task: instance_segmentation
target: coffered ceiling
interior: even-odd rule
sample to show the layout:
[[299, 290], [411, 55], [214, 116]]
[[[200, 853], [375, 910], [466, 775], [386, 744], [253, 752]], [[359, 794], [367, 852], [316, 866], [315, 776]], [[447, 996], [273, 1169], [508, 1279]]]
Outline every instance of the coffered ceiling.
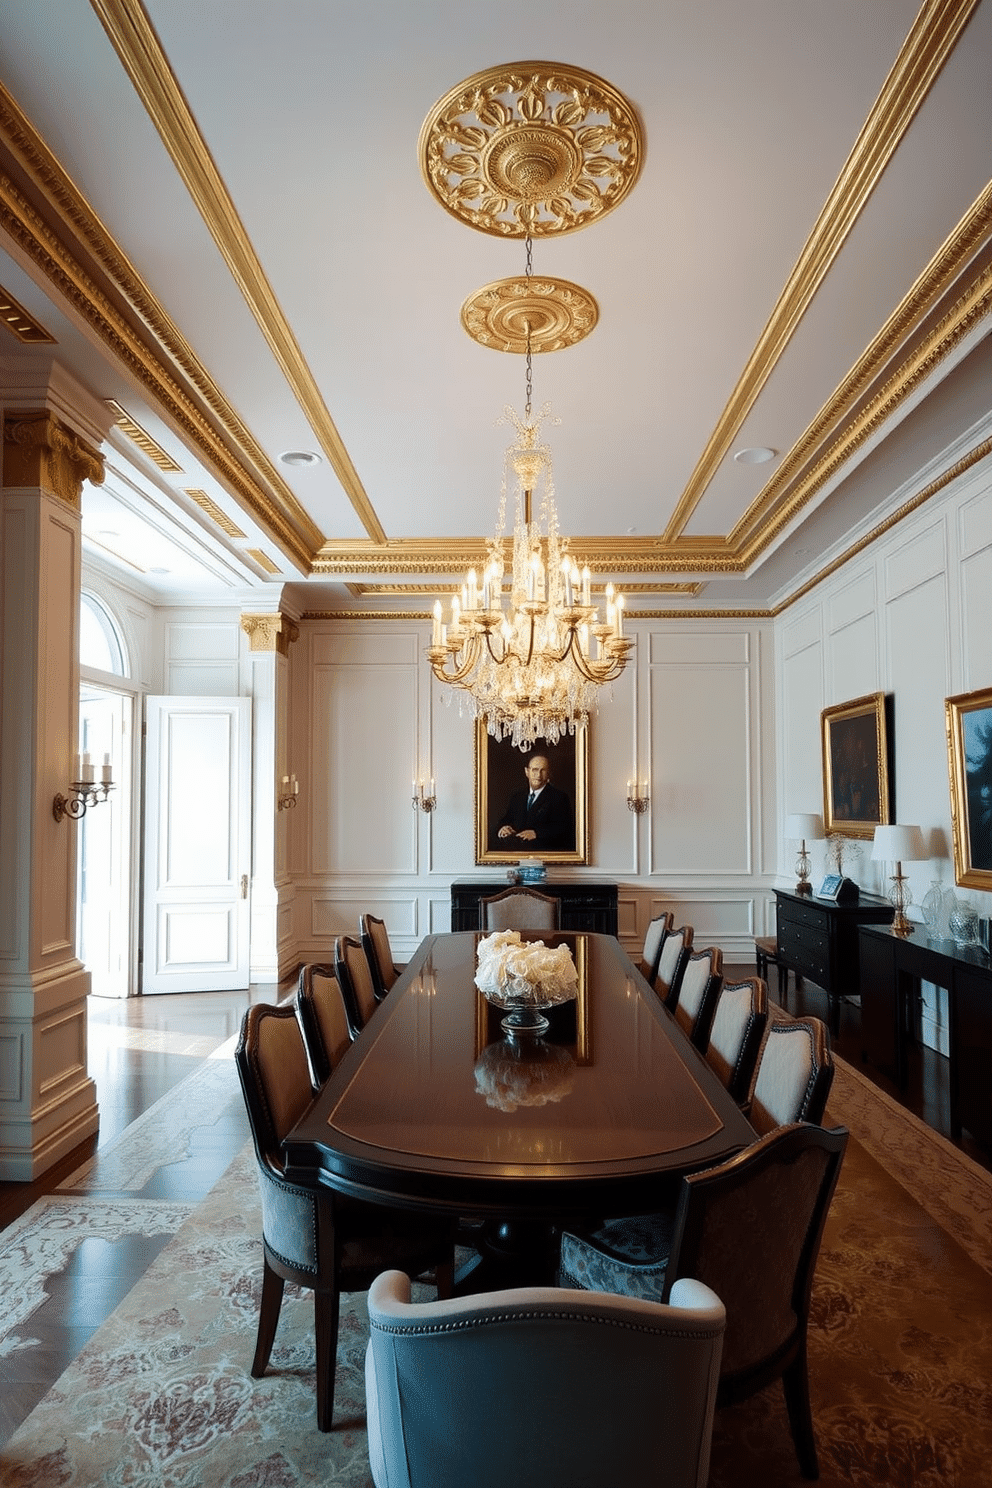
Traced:
[[[424, 183], [417, 138], [432, 107], [461, 81], [498, 64], [573, 66], [607, 80], [630, 104], [644, 140], [637, 178], [617, 208], [578, 231], [534, 238], [533, 275], [577, 284], [595, 302], [596, 327], [576, 344], [534, 356], [534, 407], [549, 403], [559, 514], [576, 556], [627, 590], [630, 613], [776, 611], [903, 510], [992, 449], [992, 0], [616, 0], [615, 4], [369, 0], [0, 0], [0, 374], [23, 383], [32, 363], [57, 362], [114, 411], [105, 486], [86, 490], [83, 531], [90, 551], [154, 593], [214, 598], [253, 588], [287, 593], [296, 609], [391, 607], [416, 614], [481, 556], [496, 519], [503, 451], [513, 431], [496, 423], [504, 405], [524, 406], [524, 358], [474, 341], [462, 327], [462, 304], [485, 285], [525, 274], [523, 239], [478, 231], [443, 209]], [[316, 455], [311, 464], [285, 463], [287, 451]], [[765, 464], [738, 456], [771, 450]]]

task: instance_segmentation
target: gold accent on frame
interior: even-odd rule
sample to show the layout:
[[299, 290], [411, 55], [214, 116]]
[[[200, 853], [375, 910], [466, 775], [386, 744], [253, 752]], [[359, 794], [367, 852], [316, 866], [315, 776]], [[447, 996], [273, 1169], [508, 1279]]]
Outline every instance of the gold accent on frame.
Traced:
[[247, 233], [180, 88], [146, 12], [137, 0], [90, 0], [95, 11], [246, 302], [311, 427], [366, 531], [377, 541], [387, 540], [321, 395], [319, 387], [259, 262]]
[[284, 656], [288, 655], [289, 645], [299, 637], [299, 626], [280, 612], [244, 613], [240, 618], [240, 626], [248, 638], [250, 652], [257, 653], [276, 652]]
[[520, 277], [493, 282], [472, 294], [462, 305], [461, 324], [470, 337], [481, 345], [500, 351], [516, 353], [556, 351], [575, 344], [586, 337], [595, 328], [599, 315], [598, 304], [589, 292], [570, 281], [548, 278]]
[[992, 773], [992, 687], [947, 698], [945, 702], [955, 884], [992, 892], [992, 801], [988, 792]]
[[36, 487], [51, 493], [77, 512], [81, 510], [82, 481], [88, 480], [96, 486], [104, 482], [104, 457], [69, 427], [46, 410], [9, 412], [3, 420], [3, 484], [5, 488]]
[[637, 180], [643, 156], [643, 134], [633, 106], [614, 86], [597, 76], [574, 66], [545, 62], [522, 62], [485, 69], [452, 88], [430, 111], [421, 130], [418, 152], [425, 183], [445, 210], [469, 226], [496, 237], [546, 237], [574, 231], [600, 219], [623, 200]]
[[32, 315], [7, 291], [0, 286], [0, 324], [4, 325], [19, 342], [26, 345], [31, 345], [48, 343], [55, 344], [55, 338], [43, 328], [38, 320]]
[[270, 574], [276, 574], [281, 572], [280, 568], [263, 550], [255, 548], [245, 549], [246, 555], [251, 558], [266, 572]]
[[185, 488], [185, 494], [228, 536], [235, 539], [241, 539], [247, 536], [220, 507], [203, 490], [196, 488]]
[[795, 331], [881, 177], [957, 43], [979, 0], [948, 0], [940, 5], [924, 4], [917, 17], [750, 358], [694, 470], [663, 536], [666, 543], [679, 538]]
[[154, 439], [116, 400], [107, 399], [108, 406], [114, 411], [116, 426], [164, 473], [182, 473], [182, 467]]
[[823, 823], [826, 836], [839, 832], [849, 838], [871, 839], [877, 826], [891, 824], [893, 817], [890, 761], [891, 739], [890, 705], [884, 692], [877, 692], [843, 704], [831, 706], [821, 711], [823, 794]]

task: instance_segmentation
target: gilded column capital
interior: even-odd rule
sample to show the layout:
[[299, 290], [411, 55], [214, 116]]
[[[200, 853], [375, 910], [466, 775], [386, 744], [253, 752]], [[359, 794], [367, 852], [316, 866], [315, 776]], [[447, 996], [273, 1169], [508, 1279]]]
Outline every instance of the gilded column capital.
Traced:
[[80, 510], [82, 483], [87, 479], [96, 484], [103, 483], [105, 471], [103, 456], [73, 430], [46, 410], [7, 413], [3, 423], [3, 484], [5, 488], [26, 487], [43, 488], [76, 510]]
[[257, 614], [242, 614], [240, 621], [241, 628], [249, 638], [249, 648], [251, 652], [271, 652], [275, 651], [284, 656], [288, 655], [289, 645], [297, 639], [300, 633], [298, 625], [292, 620], [278, 612], [266, 612]]

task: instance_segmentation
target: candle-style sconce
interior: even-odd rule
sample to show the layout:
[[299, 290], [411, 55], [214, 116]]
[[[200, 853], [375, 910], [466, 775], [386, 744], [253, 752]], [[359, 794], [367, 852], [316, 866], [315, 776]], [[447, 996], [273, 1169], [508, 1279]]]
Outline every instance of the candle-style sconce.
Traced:
[[295, 774], [282, 776], [282, 792], [277, 798], [277, 810], [292, 809], [296, 807], [299, 790], [299, 783], [297, 778]]
[[80, 820], [89, 808], [107, 800], [113, 785], [111, 761], [108, 753], [104, 754], [100, 782], [96, 782], [96, 771], [88, 751], [77, 756], [76, 780], [69, 785], [70, 797], [58, 792], [53, 799], [53, 816], [58, 823], [66, 816]]
[[418, 809], [429, 814], [436, 808], [436, 800], [435, 781], [432, 776], [427, 783], [419, 779], [412, 781], [412, 806], [414, 810]]
[[644, 814], [649, 805], [649, 786], [647, 781], [627, 780], [627, 805], [629, 810], [638, 815]]

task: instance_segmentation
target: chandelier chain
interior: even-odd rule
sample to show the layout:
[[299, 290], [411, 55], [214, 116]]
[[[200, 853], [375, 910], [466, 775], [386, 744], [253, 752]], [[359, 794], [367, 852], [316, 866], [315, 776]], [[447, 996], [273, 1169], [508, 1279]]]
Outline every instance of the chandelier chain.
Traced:
[[[525, 320], [526, 339], [526, 384], [525, 419], [529, 422], [532, 415], [533, 374], [532, 351], [532, 328], [531, 323], [529, 319]], [[525, 276], [529, 290], [533, 274], [533, 240], [529, 234], [525, 241]]]

